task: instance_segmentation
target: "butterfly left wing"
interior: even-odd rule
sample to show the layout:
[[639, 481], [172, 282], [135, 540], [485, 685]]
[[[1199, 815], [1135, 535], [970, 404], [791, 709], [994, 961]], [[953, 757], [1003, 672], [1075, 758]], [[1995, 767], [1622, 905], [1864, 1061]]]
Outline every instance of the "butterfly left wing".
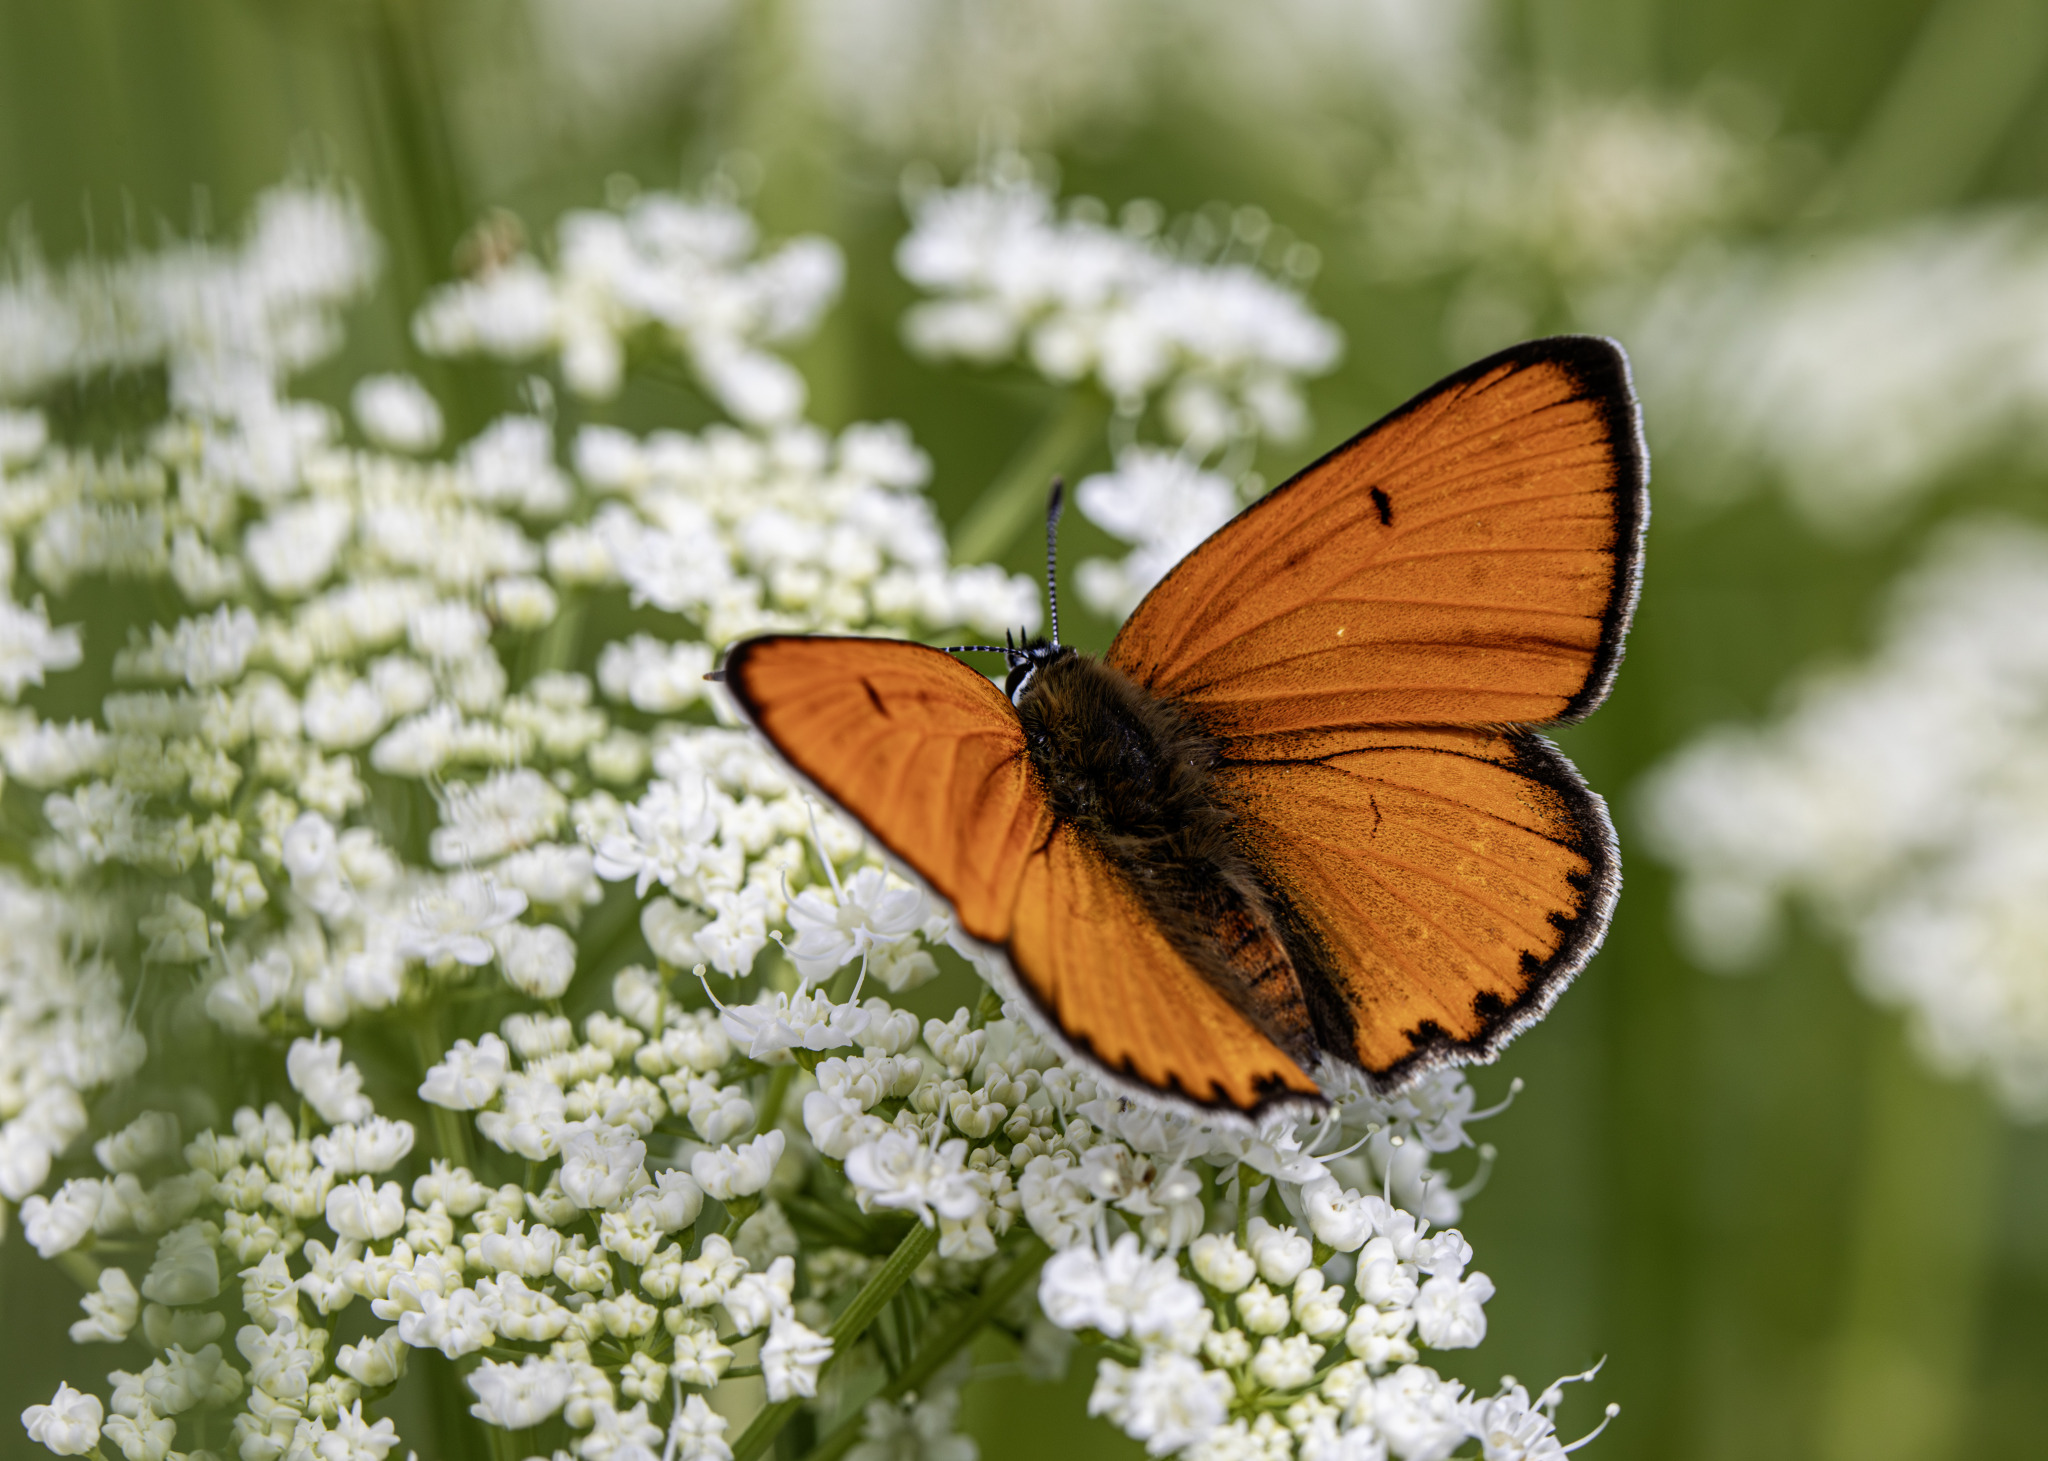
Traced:
[[936, 649], [900, 641], [832, 636], [766, 636], [734, 644], [724, 665], [724, 680], [740, 707], [792, 766], [954, 905], [963, 929], [987, 943], [1005, 941], [1025, 863], [1049, 832], [1050, 813], [1025, 754], [1022, 730], [1008, 700], [986, 678]]
[[1073, 828], [1055, 826], [1011, 705], [987, 679], [939, 651], [897, 640], [771, 635], [734, 645], [723, 675], [742, 711], [797, 770], [952, 904], [964, 932], [1002, 958], [1019, 985], [1066, 1046], [1104, 1067], [1112, 1076], [1213, 1109], [1255, 1113], [1280, 1100], [1321, 1101], [1314, 1081], [1211, 986], [1170, 943], [1116, 870]]
[[1242, 748], [1216, 772], [1219, 793], [1235, 814], [1238, 843], [1291, 913], [1290, 945], [1323, 1049], [1350, 1061], [1384, 1084], [1445, 1058], [1484, 1059], [1544, 1011], [1599, 946], [1619, 888], [1618, 855], [1604, 805], [1548, 741], [1518, 728], [1397, 727], [1270, 740]]

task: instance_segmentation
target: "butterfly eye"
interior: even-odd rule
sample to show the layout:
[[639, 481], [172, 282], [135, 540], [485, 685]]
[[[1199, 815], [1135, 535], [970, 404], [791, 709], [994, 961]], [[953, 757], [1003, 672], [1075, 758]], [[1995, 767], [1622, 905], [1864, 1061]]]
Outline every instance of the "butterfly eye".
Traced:
[[1038, 669], [1036, 661], [1030, 658], [1018, 658], [1010, 670], [1005, 683], [1005, 694], [1015, 705]]

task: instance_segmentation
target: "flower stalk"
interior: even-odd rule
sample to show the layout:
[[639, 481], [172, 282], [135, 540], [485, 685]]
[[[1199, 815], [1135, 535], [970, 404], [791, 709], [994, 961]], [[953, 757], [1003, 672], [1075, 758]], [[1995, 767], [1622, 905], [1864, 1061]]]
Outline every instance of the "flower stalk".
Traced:
[[[835, 1359], [854, 1346], [937, 1246], [936, 1228], [918, 1224], [908, 1231], [887, 1260], [851, 1300], [828, 1331]], [[733, 1445], [733, 1461], [752, 1461], [764, 1453], [801, 1407], [799, 1398], [771, 1402], [760, 1411]]]
[[1066, 391], [1061, 402], [977, 500], [951, 534], [956, 554], [964, 561], [999, 560], [1026, 529], [1043, 518], [1046, 489], [1054, 477], [1067, 474], [1080, 464], [1093, 443], [1099, 440], [1109, 416], [1107, 400], [1097, 391], [1079, 385]]
[[[1003, 1310], [1023, 1287], [1036, 1277], [1051, 1251], [1034, 1235], [1027, 1238], [1000, 1277], [989, 1283], [978, 1297], [944, 1329], [924, 1342], [915, 1357], [877, 1392], [875, 1399], [894, 1400], [918, 1392], [933, 1375], [970, 1345], [983, 1328]], [[858, 1407], [815, 1447], [807, 1461], [835, 1461], [861, 1437], [865, 1408]]]

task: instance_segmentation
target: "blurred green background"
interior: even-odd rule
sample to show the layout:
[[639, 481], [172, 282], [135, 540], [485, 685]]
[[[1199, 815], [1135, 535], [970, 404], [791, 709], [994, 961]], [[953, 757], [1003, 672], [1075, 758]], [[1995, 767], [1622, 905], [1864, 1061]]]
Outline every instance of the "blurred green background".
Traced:
[[[8, 0], [0, 6], [0, 203], [52, 259], [236, 227], [255, 193], [295, 171], [353, 181], [389, 247], [385, 288], [352, 318], [349, 349], [300, 384], [333, 400], [365, 368], [413, 368], [454, 402], [458, 434], [514, 401], [515, 373], [425, 361], [407, 344], [405, 314], [486, 209], [506, 208], [540, 239], [560, 209], [601, 203], [611, 176], [687, 188], [721, 163], [748, 182], [767, 231], [829, 233], [848, 250], [849, 290], [827, 328], [800, 356], [823, 424], [898, 416], [935, 457], [940, 508], [955, 523], [1039, 432], [1055, 398], [1030, 376], [922, 365], [899, 346], [895, 323], [913, 293], [891, 268], [903, 165], [929, 159], [950, 175], [1008, 137], [1058, 164], [1067, 194], [1156, 198], [1175, 214], [1217, 201], [1256, 205], [1322, 253], [1312, 299], [1349, 337], [1345, 364], [1314, 387], [1315, 441], [1265, 453], [1272, 480], [1471, 356], [1525, 332], [1600, 327], [1601, 276], [1654, 270], [1671, 252], [1561, 264], [1484, 236], [1392, 268], [1370, 201], [1404, 136], [1482, 108], [1507, 132], [1561, 98], [1696, 109], [1747, 140], [1743, 202], [1715, 224], [1723, 240], [1760, 242], [1788, 257], [1861, 228], [2048, 193], [2048, 7], [2035, 0], [1521, 0], [1458, 7], [1481, 65], [1437, 113], [1402, 95], [1415, 77], [1322, 53], [1289, 57], [1278, 25], [1261, 70], [1218, 68], [1192, 39], [1224, 6], [1021, 4], [1006, 23], [1043, 51], [1041, 71], [990, 89], [1011, 111], [978, 116], [978, 64], [1012, 60], [972, 44], [997, 7], [963, 3], [757, 5], [611, 0], [406, 4], [398, 0]], [[1899, 1022], [1851, 990], [1837, 949], [1808, 932], [1757, 976], [1730, 980], [1690, 967], [1669, 930], [1669, 876], [1638, 852], [1608, 947], [1549, 1019], [1476, 1080], [1489, 1097], [1520, 1075], [1528, 1090], [1482, 1133], [1501, 1148], [1499, 1169], [1462, 1224], [1499, 1288], [1488, 1344], [1457, 1372], [1477, 1384], [1507, 1372], [1536, 1384], [1607, 1355], [1607, 1367], [1566, 1409], [1568, 1435], [1618, 1399], [1623, 1414], [1592, 1453], [1611, 1458], [1917, 1458], [2042, 1455], [2048, 1420], [2048, 1135], [2004, 1121], [1978, 1088], [1929, 1076], [1908, 1053]], [[1566, 742], [1631, 839], [1630, 790], [1643, 770], [1710, 723], [1762, 715], [1799, 667], [1868, 646], [1873, 605], [1939, 518], [1976, 504], [2041, 515], [2039, 470], [1995, 456], [1945, 482], [1892, 529], [1849, 545], [1818, 535], [1769, 491], [1715, 510], [1687, 491], [1688, 456], [1665, 451], [1649, 419], [1657, 506], [1643, 607], [1614, 700]], [[77, 1292], [15, 1236], [0, 1255], [0, 1414], [9, 1417], [88, 1365], [60, 1337]], [[1013, 1378], [970, 1388], [967, 1418], [987, 1458], [1136, 1452], [1084, 1414], [1086, 1364], [1056, 1397]], [[932, 42], [879, 89], [925, 87], [885, 116], [847, 101], [816, 52], [863, 32]], [[616, 403], [562, 407], [644, 428], [702, 422], [693, 398], [638, 382]], [[1075, 557], [1115, 546], [1078, 520], [1066, 545]], [[1007, 556], [1029, 570], [1038, 551], [1027, 533]], [[9, 1419], [0, 1454], [27, 1448]]]

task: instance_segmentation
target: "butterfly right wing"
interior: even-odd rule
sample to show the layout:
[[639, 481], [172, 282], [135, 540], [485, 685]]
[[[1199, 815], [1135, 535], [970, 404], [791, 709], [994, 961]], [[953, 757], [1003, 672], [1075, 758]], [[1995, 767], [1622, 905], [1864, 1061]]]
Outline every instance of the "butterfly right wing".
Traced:
[[1565, 336], [1518, 345], [1455, 373], [1276, 489], [1198, 546], [1155, 587], [1119, 632], [1107, 658], [1219, 740], [1218, 788], [1236, 813], [1239, 845], [1288, 906], [1290, 945], [1324, 1050], [1356, 1062], [1384, 1087], [1443, 1059], [1483, 1059], [1542, 1011], [1596, 948], [1612, 910], [1619, 872], [1606, 810], [1559, 753], [1521, 724], [1577, 720], [1605, 697], [1635, 601], [1647, 511], [1646, 462], [1625, 356], [1610, 340]]
[[1647, 510], [1647, 466], [1625, 356], [1611, 340], [1561, 336], [1512, 347], [1440, 382], [1253, 504], [1192, 551], [1143, 600], [1110, 647], [1108, 661], [1223, 739], [1348, 725], [1537, 723], [1580, 719], [1603, 699], [1616, 668], [1636, 595]]
[[797, 771], [952, 904], [963, 932], [1004, 958], [1022, 990], [1064, 1045], [1119, 1078], [1211, 1108], [1255, 1112], [1278, 1098], [1321, 1099], [1311, 1078], [1217, 992], [1169, 942], [1117, 872], [1078, 832], [1055, 824], [1010, 703], [986, 678], [941, 652], [901, 641], [814, 636], [772, 636], [740, 642], [727, 655], [724, 680], [745, 715]]

